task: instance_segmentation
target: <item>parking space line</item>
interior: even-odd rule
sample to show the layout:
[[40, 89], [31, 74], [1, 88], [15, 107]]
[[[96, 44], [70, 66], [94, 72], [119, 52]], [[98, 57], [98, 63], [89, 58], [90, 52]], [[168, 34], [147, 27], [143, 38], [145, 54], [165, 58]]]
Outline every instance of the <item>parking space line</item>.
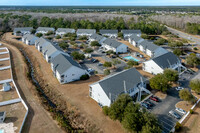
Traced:
[[[163, 119], [168, 121], [172, 123], [174, 123], [177, 121], [176, 118], [174, 122], [173, 119], [171, 121], [169, 118], [165, 118], [165, 116]], [[170, 116], [170, 118], [171, 118], [171, 117]]]
[[172, 130], [165, 127], [162, 127], [169, 132]]
[[173, 128], [173, 126], [162, 120], [160, 120], [163, 124], [164, 122], [166, 126], [167, 124], [171, 129], [171, 125]]

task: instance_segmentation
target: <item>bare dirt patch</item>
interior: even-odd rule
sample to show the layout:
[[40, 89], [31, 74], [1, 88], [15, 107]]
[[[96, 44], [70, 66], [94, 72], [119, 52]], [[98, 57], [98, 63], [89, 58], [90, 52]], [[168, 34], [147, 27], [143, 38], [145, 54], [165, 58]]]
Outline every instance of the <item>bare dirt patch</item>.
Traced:
[[10, 66], [10, 61], [8, 60], [4, 60], [6, 61], [0, 61], [0, 67], [3, 67]]
[[[0, 99], [1, 103], [3, 101], [11, 100], [14, 99], [19, 98], [17, 93], [16, 90], [16, 89], [12, 83], [13, 82], [10, 82], [11, 88], [11, 90], [6, 92], [2, 91], [0, 91]], [[1, 83], [0, 86], [0, 90], [3, 89], [3, 85]]]
[[4, 106], [1, 106], [0, 111], [0, 112], [5, 111], [6, 111], [6, 118], [4, 122], [5, 123], [10, 123], [10, 122], [14, 123], [14, 127], [18, 127], [17, 128], [15, 132], [19, 132], [20, 128], [24, 118], [26, 111], [26, 110], [23, 105], [22, 103], [17, 103], [13, 104]]
[[9, 69], [5, 69], [7, 70], [0, 70], [0, 80], [12, 79], [11, 78], [11, 70]]
[[158, 97], [160, 99], [165, 99], [167, 96], [167, 94], [159, 91], [155, 92], [154, 95]]
[[200, 131], [200, 105], [199, 103], [194, 111], [194, 113], [190, 115], [186, 122], [184, 123], [183, 128], [181, 132], [182, 133], [199, 133]]
[[189, 103], [185, 101], [181, 101], [179, 102], [175, 105], [177, 108], [181, 108], [186, 111], [189, 111], [193, 105], [194, 104]]
[[0, 54], [0, 59], [7, 58], [9, 57], [9, 54]]
[[142, 64], [140, 64], [137, 66], [134, 67], [140, 72], [140, 74], [149, 79], [155, 76], [151, 74], [142, 70]]
[[7, 50], [5, 49], [0, 49], [0, 53], [3, 52], [7, 52]]

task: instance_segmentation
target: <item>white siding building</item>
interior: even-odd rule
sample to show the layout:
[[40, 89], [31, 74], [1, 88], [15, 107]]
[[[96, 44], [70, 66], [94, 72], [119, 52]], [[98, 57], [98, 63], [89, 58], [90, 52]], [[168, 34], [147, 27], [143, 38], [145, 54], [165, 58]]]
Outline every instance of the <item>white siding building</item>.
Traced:
[[40, 38], [39, 39], [35, 41], [35, 45], [36, 49], [40, 52], [42, 52], [42, 48], [47, 45], [51, 45], [51, 42], [50, 42], [42, 37]]
[[75, 29], [63, 28], [58, 28], [56, 31], [56, 35], [58, 35], [62, 36], [68, 33], [75, 33]]
[[136, 95], [139, 91], [140, 88], [143, 95], [143, 92], [147, 93], [151, 93], [146, 89], [146, 82], [145, 84], [146, 79], [134, 68], [130, 68], [132, 69], [125, 70], [116, 74], [109, 76], [104, 79], [90, 85], [89, 92], [89, 96], [96, 101], [99, 105], [104, 106], [108, 106], [108, 107], [117, 99], [118, 95], [125, 93], [129, 94], [131, 97], [135, 97]]
[[185, 69], [184, 65], [183, 67], [180, 60], [177, 56], [170, 52], [167, 53], [166, 53], [160, 56], [156, 57], [144, 62], [143, 65], [143, 70], [150, 73], [155, 75], [161, 73], [166, 69], [170, 69], [177, 70], [179, 73], [181, 69]]
[[[22, 36], [26, 34], [31, 34], [31, 32], [33, 29], [33, 27], [22, 27], [18, 28], [14, 28], [13, 34], [17, 36]], [[21, 33], [18, 33], [19, 32]]]
[[80, 65], [81, 64], [79, 64], [70, 57], [66, 55], [63, 54], [59, 54], [53, 58], [51, 62], [51, 68], [55, 77], [56, 77], [61, 84], [67, 83], [79, 80], [81, 79], [79, 78], [83, 75], [88, 74], [86, 70], [83, 69]]
[[141, 30], [129, 30], [123, 29], [125, 30], [121, 30], [121, 31], [123, 34], [124, 39], [128, 39], [130, 36], [135, 35], [139, 37], [141, 36]]
[[76, 33], [78, 37], [79, 36], [85, 36], [89, 37], [93, 34], [96, 33], [96, 29], [78, 29]]
[[96, 41], [100, 44], [102, 44], [103, 41], [107, 39], [106, 38], [102, 36], [95, 33], [96, 34], [93, 34], [90, 36], [88, 41], [90, 42], [95, 41]]
[[130, 36], [128, 40], [130, 44], [131, 44], [135, 47], [138, 47], [139, 46], [139, 42], [140, 44], [143, 40], [144, 42], [144, 39], [140, 37], [137, 36], [137, 35], [134, 35]]
[[99, 33], [103, 36], [105, 36], [111, 38], [117, 38], [118, 36], [118, 30], [100, 30]]
[[147, 55], [153, 58], [154, 57], [155, 57], [159, 56], [168, 52], [168, 51], [161, 47], [154, 44], [153, 43], [146, 40], [143, 41], [138, 44], [138, 46], [140, 50], [141, 51]]
[[126, 53], [128, 49], [128, 46], [122, 43], [115, 40], [114, 40], [107, 38], [109, 39], [107, 39], [102, 42], [102, 46], [105, 51], [107, 51], [111, 50], [115, 52], [117, 53], [115, 54], [122, 53]]
[[45, 34], [51, 31], [52, 31], [54, 34], [55, 30], [54, 28], [46, 27], [38, 27], [35, 34], [40, 33]]
[[22, 42], [28, 45], [35, 45], [35, 41], [39, 39], [39, 38], [34, 35], [30, 34], [27, 34], [22, 37]]

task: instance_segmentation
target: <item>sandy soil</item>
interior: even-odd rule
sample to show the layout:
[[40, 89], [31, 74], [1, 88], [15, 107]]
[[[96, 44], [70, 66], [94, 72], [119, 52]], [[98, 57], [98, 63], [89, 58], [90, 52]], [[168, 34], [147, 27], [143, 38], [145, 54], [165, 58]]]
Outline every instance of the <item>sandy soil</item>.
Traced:
[[[6, 92], [2, 91], [0, 91], [0, 101], [2, 101], [0, 102], [9, 100], [19, 98], [15, 88], [13, 84], [11, 83], [13, 82], [10, 82], [11, 88], [11, 90]], [[0, 90], [3, 88], [2, 84], [0, 84]]]
[[4, 61], [0, 61], [0, 67], [5, 67], [10, 65], [10, 61], [8, 60]]
[[5, 49], [0, 49], [0, 53], [3, 52], [7, 52], [7, 50]]
[[[94, 76], [88, 80], [86, 81], [79, 81], [63, 85], [60, 85], [56, 78], [54, 77], [53, 77], [51, 69], [49, 64], [44, 60], [42, 56], [34, 47], [35, 46], [28, 46], [22, 43], [19, 43], [24, 46], [32, 61], [35, 67], [37, 72], [40, 77], [48, 87], [52, 89], [57, 90], [60, 94], [65, 99], [67, 103], [69, 103], [74, 106], [79, 110], [81, 117], [85, 119], [91, 123], [96, 125], [96, 127], [101, 129], [102, 132], [107, 133], [113, 132], [116, 133], [120, 133], [124, 131], [121, 125], [118, 121], [114, 121], [104, 115], [101, 108], [100, 108], [96, 102], [89, 97], [89, 87], [88, 85], [97, 81], [100, 80], [100, 76]], [[7, 33], [8, 40], [13, 41], [9, 38], [12, 38], [10, 34], [8, 35]], [[41, 129], [40, 125], [38, 128], [40, 127]]]
[[[65, 131], [61, 130], [57, 124], [57, 122], [53, 120], [48, 112], [44, 109], [36, 95], [35, 87], [32, 84], [27, 78], [26, 75], [27, 71], [27, 67], [24, 61], [24, 57], [23, 57], [18, 49], [11, 45], [6, 44], [2, 42], [0, 42], [4, 44], [4, 46], [8, 47], [11, 53], [11, 61], [13, 62], [14, 70], [13, 68], [14, 78], [15, 82], [18, 87], [19, 90], [22, 97], [25, 101], [27, 104], [29, 108], [29, 113], [24, 126], [23, 131], [23, 132], [28, 133], [26, 132], [33, 133], [47, 133], [45, 132], [52, 133], [58, 132], [61, 133]], [[0, 76], [1, 78], [1, 73]], [[17, 75], [16, 73], [17, 71]]]
[[140, 74], [149, 79], [155, 76], [151, 74], [142, 70], [142, 64], [140, 64], [137, 66], [134, 67], [140, 72]]
[[11, 78], [11, 70], [9, 69], [5, 69], [7, 70], [0, 70], [0, 80], [12, 79]]
[[160, 99], [165, 99], [167, 95], [168, 94], [163, 93], [159, 91], [158, 91], [155, 93], [153, 94], [158, 97]]
[[193, 114], [189, 116], [188, 120], [184, 123], [183, 128], [181, 133], [200, 133], [200, 105], [199, 103], [196, 109], [195, 109]]
[[0, 59], [7, 58], [9, 57], [9, 54], [0, 54]]
[[189, 111], [193, 105], [194, 104], [191, 104], [185, 101], [182, 101], [178, 102], [175, 106], [178, 108], [180, 108], [186, 111]]
[[26, 111], [26, 110], [23, 105], [22, 103], [17, 103], [13, 104], [4, 106], [1, 106], [0, 111], [0, 112], [5, 111], [6, 111], [6, 118], [4, 122], [5, 123], [10, 123], [10, 122], [14, 123], [14, 127], [18, 127], [17, 128], [15, 132], [19, 132], [19, 130], [23, 121]]

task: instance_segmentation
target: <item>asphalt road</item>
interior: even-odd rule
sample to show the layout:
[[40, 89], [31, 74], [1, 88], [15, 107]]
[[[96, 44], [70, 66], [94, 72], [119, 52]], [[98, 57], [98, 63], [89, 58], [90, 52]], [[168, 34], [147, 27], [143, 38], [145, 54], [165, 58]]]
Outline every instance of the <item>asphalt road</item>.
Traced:
[[190, 40], [196, 42], [196, 44], [200, 45], [200, 38], [198, 38], [194, 36], [188, 34], [175, 29], [170, 27], [166, 26], [169, 31], [174, 34], [182, 38]]

